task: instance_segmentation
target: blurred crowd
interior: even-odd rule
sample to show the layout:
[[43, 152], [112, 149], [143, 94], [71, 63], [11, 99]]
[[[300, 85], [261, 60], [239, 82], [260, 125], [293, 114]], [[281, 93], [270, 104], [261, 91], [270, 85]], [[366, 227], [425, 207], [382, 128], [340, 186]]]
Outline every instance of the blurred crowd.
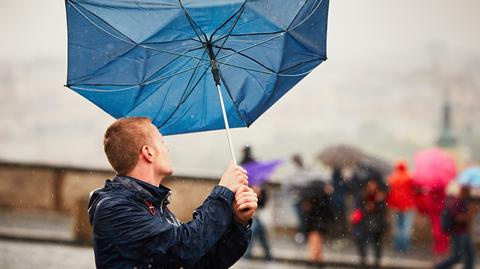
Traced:
[[[420, 152], [415, 157], [415, 170], [411, 172], [405, 161], [398, 161], [392, 168], [380, 160], [369, 158], [350, 152], [346, 155], [344, 148], [324, 152], [319, 159], [330, 168], [330, 175], [326, 178], [321, 178], [305, 165], [301, 155], [293, 155], [290, 160], [295, 167], [295, 171], [283, 186], [284, 194], [289, 196], [297, 218], [298, 228], [294, 238], [297, 243], [307, 243], [310, 260], [314, 262], [323, 262], [323, 248], [326, 237], [333, 238], [351, 238], [357, 250], [361, 266], [366, 266], [368, 250], [372, 251], [374, 259], [374, 267], [380, 267], [386, 234], [391, 233], [393, 247], [400, 255], [409, 252], [412, 247], [412, 235], [415, 214], [422, 214], [430, 220], [432, 235], [432, 249], [435, 254], [444, 254], [450, 251], [450, 255], [437, 263], [435, 268], [449, 268], [458, 262], [464, 262], [464, 268], [474, 268], [474, 243], [472, 239], [472, 222], [478, 210], [478, 204], [471, 190], [480, 186], [480, 169], [473, 167], [457, 172], [453, 159], [446, 153], [438, 149], [432, 149]], [[254, 219], [252, 245], [258, 240], [263, 248], [266, 260], [273, 259], [265, 226], [258, 217]], [[268, 195], [265, 190], [265, 180], [254, 186], [260, 198], [260, 209], [266, 204]], [[252, 157], [251, 148], [247, 146], [244, 150], [243, 165], [257, 161]], [[246, 256], [251, 258], [251, 246]], [[453, 187], [458, 191], [446, 192]], [[269, 172], [261, 176], [268, 177]]]

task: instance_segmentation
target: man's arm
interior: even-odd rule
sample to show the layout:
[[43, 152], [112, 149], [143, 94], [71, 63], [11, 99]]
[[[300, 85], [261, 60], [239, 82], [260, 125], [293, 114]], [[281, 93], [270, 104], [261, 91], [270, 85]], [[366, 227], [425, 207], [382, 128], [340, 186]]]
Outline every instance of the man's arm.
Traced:
[[223, 269], [228, 268], [231, 266], [241, 258], [245, 252], [251, 239], [251, 232], [250, 227], [252, 218], [257, 206], [258, 199], [256, 194], [253, 190], [246, 186], [242, 186], [237, 192], [235, 196], [235, 200], [233, 205], [234, 219], [232, 220], [230, 225], [222, 237], [212, 250], [195, 265], [195, 269]]

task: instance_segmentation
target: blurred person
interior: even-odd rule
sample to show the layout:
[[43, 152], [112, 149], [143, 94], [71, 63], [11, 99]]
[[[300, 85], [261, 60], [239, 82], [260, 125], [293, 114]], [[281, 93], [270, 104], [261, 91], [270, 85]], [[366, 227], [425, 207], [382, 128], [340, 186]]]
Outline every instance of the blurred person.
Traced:
[[[268, 237], [268, 233], [263, 223], [259, 217], [256, 214], [253, 219], [252, 228], [252, 237], [247, 249], [245, 256], [247, 259], [252, 258], [252, 253], [254, 244], [257, 239], [259, 241], [264, 253], [264, 260], [271, 260], [273, 259], [269, 242]], [[263, 186], [252, 186], [252, 190], [253, 189], [257, 195], [258, 199], [258, 206], [257, 210], [261, 210], [264, 208], [267, 201], [267, 192]]]
[[370, 180], [375, 180], [377, 183], [377, 185], [381, 191], [385, 192], [388, 190], [388, 186], [385, 183], [383, 174], [377, 169], [373, 167], [365, 161], [361, 161], [354, 167], [350, 181], [348, 181], [348, 189], [352, 195], [355, 202], [363, 198], [363, 191]]
[[[252, 228], [252, 237], [245, 254], [245, 258], [252, 258], [253, 245], [258, 238], [264, 252], [264, 258], [267, 260], [272, 260], [272, 255], [270, 246], [268, 238], [268, 233], [263, 223], [257, 214], [253, 217]], [[258, 199], [257, 205], [258, 205], [257, 209], [260, 210], [264, 208], [267, 201], [267, 194], [266, 190], [262, 184], [261, 186], [255, 185], [251, 187], [257, 195]], [[249, 145], [245, 145], [243, 149], [243, 154], [241, 162], [241, 166], [256, 161], [253, 155], [252, 149]]]
[[242, 150], [242, 158], [240, 164], [242, 165], [256, 161], [254, 157], [253, 158], [253, 154], [251, 146], [247, 144], [247, 145], [244, 146]]
[[377, 179], [371, 178], [366, 183], [360, 193], [351, 217], [352, 227], [354, 238], [360, 258], [360, 265], [362, 268], [366, 266], [367, 246], [371, 244], [373, 248], [375, 257], [374, 266], [375, 268], [379, 268], [382, 254], [382, 244], [383, 236], [387, 227], [386, 212], [386, 202], [387, 192], [380, 187]]
[[389, 193], [387, 201], [388, 206], [394, 210], [394, 219], [395, 223], [394, 238], [394, 246], [396, 250], [404, 253], [410, 248], [411, 236], [413, 222], [415, 203], [414, 204], [413, 182], [412, 178], [408, 170], [407, 164], [403, 161], [398, 161], [395, 166], [395, 169], [388, 178]]
[[173, 172], [168, 149], [158, 129], [152, 124], [150, 119], [141, 117], [117, 119], [107, 130], [104, 139], [104, 148], [107, 158], [117, 174], [112, 180], [107, 180], [104, 188], [94, 191], [91, 195], [88, 211], [93, 230], [93, 244], [96, 267], [100, 269], [133, 268], [227, 268], [234, 264], [244, 253], [250, 240], [251, 232], [248, 227], [257, 206], [257, 195], [247, 185], [247, 175], [244, 169], [231, 163], [223, 174], [218, 184], [200, 207], [194, 211], [192, 220], [187, 223], [181, 223], [168, 208], [170, 190], [161, 184], [165, 177], [170, 176]]
[[329, 224], [334, 220], [331, 204], [331, 196], [333, 189], [330, 185], [318, 180], [309, 183], [302, 194], [302, 207], [306, 215], [306, 225], [309, 256], [310, 261], [315, 262], [319, 262], [323, 261], [323, 245], [325, 237], [326, 236]]
[[294, 211], [295, 211], [298, 223], [297, 233], [295, 235], [295, 241], [300, 244], [306, 241], [307, 231], [306, 220], [307, 222], [307, 217], [302, 205], [302, 199], [301, 194], [306, 186], [307, 182], [312, 179], [312, 173], [305, 165], [303, 159], [299, 154], [296, 154], [291, 157], [292, 162], [295, 167], [295, 172], [289, 176], [287, 187], [289, 195], [292, 197]]
[[477, 212], [476, 205], [470, 201], [470, 186], [462, 186], [458, 197], [454, 197], [450, 199], [447, 199], [445, 206], [446, 212], [451, 219], [451, 227], [448, 227], [451, 234], [450, 248], [451, 254], [449, 257], [435, 266], [436, 269], [445, 269], [449, 268], [463, 260], [465, 269], [470, 269], [474, 268], [474, 259], [475, 257], [474, 248], [471, 236], [471, 229], [473, 218]]
[[347, 184], [344, 179], [342, 173], [342, 167], [333, 167], [332, 170], [331, 183], [332, 181], [333, 192], [331, 198], [331, 208], [332, 206], [334, 220], [336, 225], [332, 229], [335, 234], [344, 237], [348, 230], [347, 226], [346, 213], [346, 198], [348, 190]]

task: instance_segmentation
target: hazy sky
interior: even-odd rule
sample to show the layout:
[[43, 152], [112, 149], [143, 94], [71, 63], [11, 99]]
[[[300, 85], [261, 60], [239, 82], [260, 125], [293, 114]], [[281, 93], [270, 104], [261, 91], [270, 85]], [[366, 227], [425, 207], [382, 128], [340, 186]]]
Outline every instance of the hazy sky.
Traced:
[[[343, 142], [362, 143], [368, 150], [394, 158], [408, 143], [410, 151], [417, 147], [428, 146], [436, 134], [442, 92], [433, 86], [444, 80], [443, 74], [458, 74], [462, 81], [471, 80], [480, 68], [480, 0], [406, 0], [402, 1], [384, 0], [332, 0], [330, 6], [328, 41], [328, 61], [324, 63], [286, 95], [248, 129], [234, 130], [233, 137], [237, 152], [244, 143], [251, 143], [260, 159], [285, 158], [292, 153], [301, 152], [311, 159], [316, 152], [329, 143]], [[1, 0], [0, 5], [0, 35], [3, 39], [0, 54], [0, 159], [42, 162], [80, 166], [107, 167], [101, 147], [101, 136], [112, 119], [80, 96], [63, 87], [66, 77], [66, 27], [64, 1], [43, 0], [35, 1]], [[174, 162], [180, 171], [200, 170], [218, 173], [229, 159], [228, 146], [223, 131], [167, 137]], [[390, 151], [382, 147], [393, 143], [384, 137], [393, 137], [399, 146], [391, 146]], [[371, 137], [357, 137], [369, 130], [376, 132]], [[434, 62], [439, 62], [437, 72], [431, 71]], [[478, 79], [468, 84], [478, 86]]]

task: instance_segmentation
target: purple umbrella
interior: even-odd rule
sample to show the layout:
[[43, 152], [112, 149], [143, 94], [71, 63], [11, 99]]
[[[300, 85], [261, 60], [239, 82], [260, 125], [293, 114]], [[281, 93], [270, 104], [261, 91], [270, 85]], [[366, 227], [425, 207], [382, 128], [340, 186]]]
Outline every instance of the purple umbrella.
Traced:
[[271, 161], [262, 162], [254, 161], [241, 165], [248, 171], [248, 177], [249, 185], [254, 185], [258, 186], [262, 184], [269, 179], [278, 166], [282, 164], [284, 160], [275, 160]]

